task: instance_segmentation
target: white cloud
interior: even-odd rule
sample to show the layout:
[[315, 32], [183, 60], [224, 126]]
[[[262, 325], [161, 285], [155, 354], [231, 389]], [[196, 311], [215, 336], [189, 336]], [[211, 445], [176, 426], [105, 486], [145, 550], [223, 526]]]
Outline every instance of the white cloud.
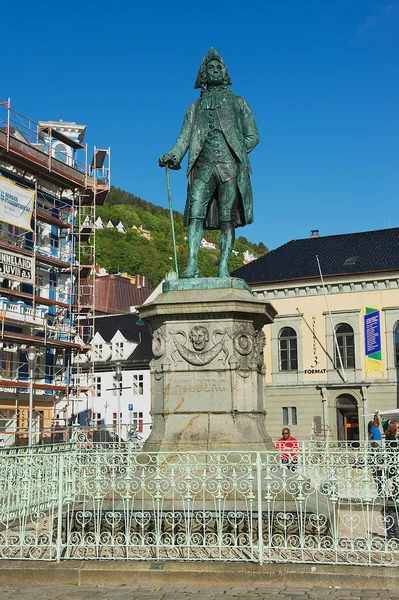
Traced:
[[385, 5], [371, 5], [370, 7], [373, 11], [374, 14], [368, 16], [359, 27], [355, 35], [351, 41], [352, 44], [356, 42], [366, 31], [374, 27], [379, 21], [392, 12], [393, 7], [390, 3]]

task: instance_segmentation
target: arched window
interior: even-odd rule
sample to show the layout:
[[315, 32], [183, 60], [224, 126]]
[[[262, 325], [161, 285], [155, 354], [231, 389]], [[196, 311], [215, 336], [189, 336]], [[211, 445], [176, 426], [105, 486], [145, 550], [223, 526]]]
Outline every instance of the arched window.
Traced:
[[297, 336], [295, 330], [289, 327], [286, 327], [281, 330], [279, 334], [279, 371], [298, 371], [297, 350]]
[[[339, 324], [335, 329], [337, 342], [342, 361], [343, 367], [348, 369], [355, 368], [355, 358], [354, 335], [352, 327], [347, 324]], [[336, 368], [340, 368], [341, 364], [338, 353], [337, 347], [335, 345], [335, 362]]]
[[399, 322], [395, 324], [394, 333], [394, 345], [395, 363], [396, 367], [399, 367]]
[[67, 163], [67, 160], [68, 154], [66, 146], [62, 144], [58, 144], [54, 146], [54, 155], [56, 159], [64, 163]]

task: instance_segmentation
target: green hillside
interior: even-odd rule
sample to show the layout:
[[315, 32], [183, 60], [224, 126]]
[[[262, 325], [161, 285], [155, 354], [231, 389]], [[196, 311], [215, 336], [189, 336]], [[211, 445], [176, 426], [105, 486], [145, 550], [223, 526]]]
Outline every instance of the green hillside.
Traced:
[[[130, 193], [112, 186], [104, 207], [97, 207], [97, 214], [105, 224], [109, 221], [121, 221], [127, 230], [125, 235], [114, 229], [96, 229], [96, 262], [111, 272], [127, 272], [131, 274], [143, 274], [147, 276], [151, 286], [156, 286], [173, 266], [173, 249], [169, 211], [146, 201]], [[236, 239], [234, 249], [239, 253], [236, 257], [233, 253], [228, 267], [231, 271], [243, 265], [243, 252], [248, 250], [258, 258], [268, 251], [264, 243], [254, 244], [241, 236]], [[174, 215], [179, 271], [182, 272], [188, 261], [188, 247], [186, 239], [187, 229], [183, 224], [183, 214], [174, 210]], [[216, 250], [200, 249], [199, 256], [200, 276], [216, 276], [220, 253]], [[213, 242], [219, 249], [220, 231], [205, 231], [205, 237]], [[151, 232], [152, 240], [148, 240], [131, 228], [138, 225]]]

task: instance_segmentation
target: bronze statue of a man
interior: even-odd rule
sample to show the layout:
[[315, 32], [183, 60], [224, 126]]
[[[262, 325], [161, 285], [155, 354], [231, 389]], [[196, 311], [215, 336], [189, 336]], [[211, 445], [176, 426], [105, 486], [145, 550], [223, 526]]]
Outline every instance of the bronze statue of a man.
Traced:
[[185, 224], [189, 226], [188, 238], [189, 254], [188, 266], [181, 277], [199, 277], [198, 253], [204, 229], [221, 229], [218, 277], [229, 277], [228, 264], [235, 238], [235, 227], [240, 227], [253, 222], [253, 205], [251, 184], [249, 175], [251, 171], [248, 155], [259, 142], [259, 134], [250, 108], [244, 99], [232, 93], [228, 87], [232, 83], [224, 62], [215, 49], [211, 47], [201, 64], [194, 87], [201, 88], [201, 97], [188, 108], [181, 131], [172, 149], [158, 159], [160, 166], [177, 170], [188, 149], [189, 151], [187, 174], [188, 180], [188, 195], [184, 214]]

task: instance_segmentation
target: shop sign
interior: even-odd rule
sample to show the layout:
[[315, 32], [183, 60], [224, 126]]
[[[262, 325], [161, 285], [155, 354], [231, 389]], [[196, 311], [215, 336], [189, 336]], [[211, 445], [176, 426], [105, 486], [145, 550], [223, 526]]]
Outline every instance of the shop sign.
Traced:
[[0, 277], [14, 280], [30, 284], [34, 284], [34, 261], [33, 257], [21, 255], [10, 251], [0, 249]]

